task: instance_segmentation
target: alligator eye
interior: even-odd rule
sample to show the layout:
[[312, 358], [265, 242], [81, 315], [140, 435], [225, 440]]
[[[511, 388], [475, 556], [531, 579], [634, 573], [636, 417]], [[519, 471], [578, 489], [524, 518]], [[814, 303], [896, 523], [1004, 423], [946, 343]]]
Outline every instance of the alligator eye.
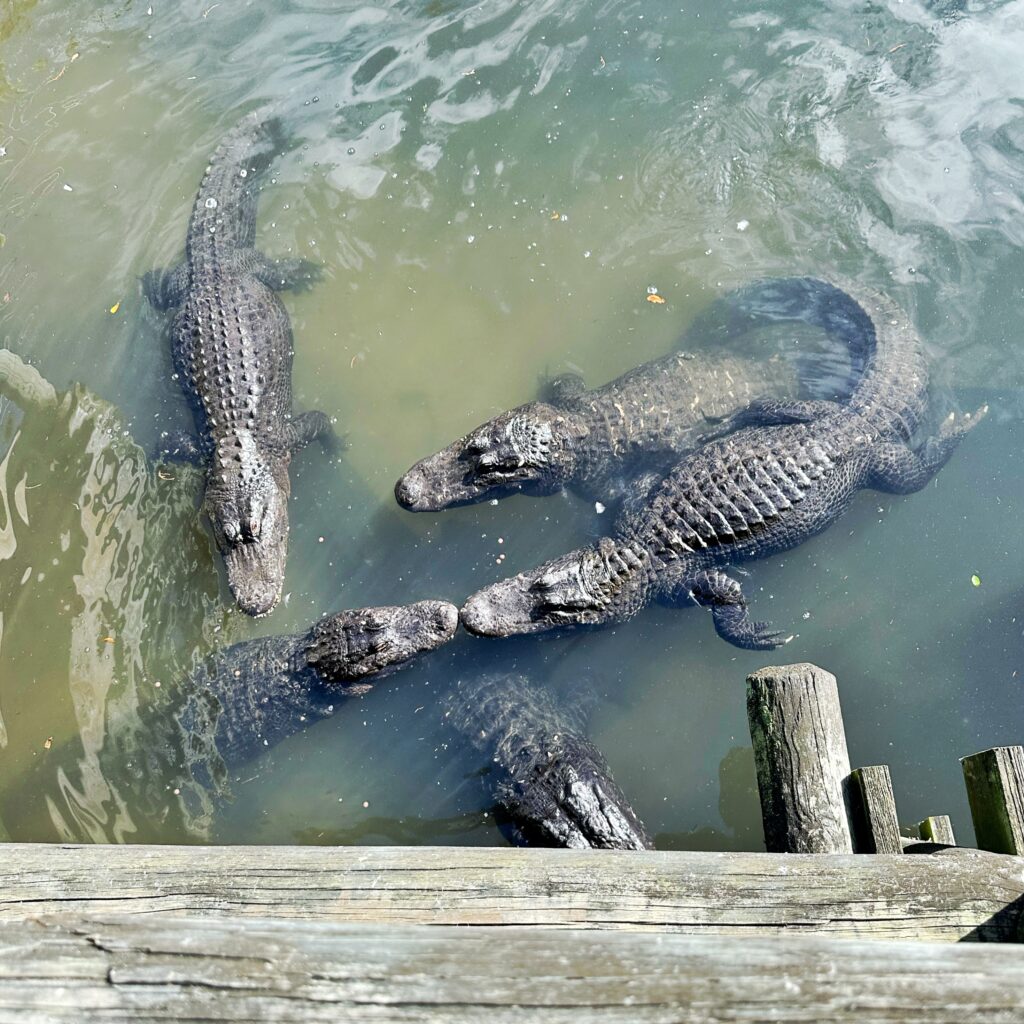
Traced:
[[466, 452], [472, 455], [479, 455], [488, 451], [491, 445], [491, 441], [489, 437], [484, 435], [477, 435], [470, 438], [466, 444]]
[[260, 536], [261, 528], [261, 521], [254, 517], [250, 519], [248, 525], [250, 534], [253, 538], [257, 538]]
[[238, 539], [239, 533], [239, 528], [235, 523], [229, 522], [223, 525], [223, 531], [225, 539], [230, 543], [234, 543]]

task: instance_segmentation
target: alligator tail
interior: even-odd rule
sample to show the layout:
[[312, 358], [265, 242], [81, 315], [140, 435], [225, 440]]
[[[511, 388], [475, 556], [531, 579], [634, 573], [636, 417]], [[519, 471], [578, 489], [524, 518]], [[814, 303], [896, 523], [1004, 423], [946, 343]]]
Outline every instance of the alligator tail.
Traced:
[[278, 154], [290, 144], [279, 117], [270, 115], [268, 110], [262, 109], [247, 116], [235, 125], [222, 140], [209, 160], [198, 191], [189, 228], [188, 242], [191, 249], [215, 238], [221, 245], [251, 246], [254, 242], [258, 178]]
[[[696, 322], [693, 329], [730, 337], [770, 323], [801, 322], [818, 328], [842, 343], [849, 368], [825, 381], [876, 427], [895, 430], [900, 436], [909, 437], [924, 413], [927, 373], [920, 339], [904, 311], [890, 298], [845, 280], [838, 282], [806, 276], [755, 281], [717, 300]], [[801, 378], [806, 385], [814, 385], [814, 376], [823, 377], [827, 361], [816, 355], [813, 362], [802, 367]]]

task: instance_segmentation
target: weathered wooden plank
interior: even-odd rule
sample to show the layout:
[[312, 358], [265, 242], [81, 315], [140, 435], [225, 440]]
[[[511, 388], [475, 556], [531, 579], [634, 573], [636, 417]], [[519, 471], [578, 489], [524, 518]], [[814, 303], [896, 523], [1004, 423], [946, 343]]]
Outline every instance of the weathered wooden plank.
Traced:
[[945, 815], [930, 816], [919, 823], [917, 827], [921, 840], [935, 844], [952, 847], [956, 845], [955, 837], [952, 826], [950, 817]]
[[61, 911], [188, 914], [214, 916], [239, 914], [327, 921], [480, 925], [523, 925], [748, 935], [794, 932], [893, 939], [954, 940], [966, 937], [1009, 940], [1024, 938], [1024, 859], [964, 850], [914, 857], [897, 857], [423, 847], [174, 847], [46, 846], [18, 844], [0, 848], [0, 920]]
[[794, 665], [763, 668], [747, 677], [747, 709], [756, 767], [767, 851], [782, 853], [850, 853], [853, 849], [846, 806], [845, 789], [850, 767], [836, 680], [829, 672], [804, 662]]
[[885, 765], [875, 765], [856, 769], [851, 772], [847, 793], [849, 800], [850, 822], [855, 852], [867, 854], [901, 854], [903, 848], [889, 768]]
[[1024, 855], [1024, 746], [992, 748], [961, 759], [978, 846], [993, 852]]
[[758, 938], [583, 932], [557, 934], [538, 930], [356, 925], [227, 918], [211, 920], [154, 916], [80, 918], [66, 914], [53, 919], [0, 922], [0, 1019], [39, 1022], [210, 1020], [227, 1021], [436, 1022], [582, 1024], [593, 1021], [650, 1024], [732, 1021], [899, 1022], [923, 1018], [930, 1021], [1019, 1022], [1024, 998], [1024, 959], [1015, 948], [910, 943], [842, 942], [812, 937]]

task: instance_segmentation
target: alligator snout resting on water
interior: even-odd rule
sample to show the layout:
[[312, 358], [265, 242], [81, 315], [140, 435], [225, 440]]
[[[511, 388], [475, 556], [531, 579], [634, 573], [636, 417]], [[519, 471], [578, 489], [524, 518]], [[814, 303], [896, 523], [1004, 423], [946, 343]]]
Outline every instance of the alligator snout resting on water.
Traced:
[[[460, 614], [470, 632], [491, 636], [533, 633], [565, 626], [598, 625], [628, 619], [651, 601], [698, 604], [710, 608], [718, 635], [739, 647], [766, 650], [785, 642], [783, 634], [751, 619], [740, 584], [723, 567], [786, 551], [827, 528], [846, 511], [855, 492], [864, 487], [901, 495], [919, 490], [931, 480], [986, 409], [971, 417], [950, 417], [935, 434], [914, 448], [910, 440], [928, 408], [928, 376], [921, 341], [904, 311], [883, 296], [859, 297], [867, 359], [864, 375], [846, 402], [765, 400], [742, 411], [721, 426], [724, 436], [681, 460], [649, 495], [643, 509], [620, 516], [613, 536], [484, 589], [469, 598]], [[818, 285], [835, 293], [834, 301], [849, 305], [851, 298], [830, 285]]]
[[[659, 480], [686, 453], [696, 448], [716, 423], [758, 399], [795, 397], [800, 388], [795, 359], [779, 356], [764, 359], [735, 355], [706, 355], [679, 351], [637, 367], [602, 387], [587, 391], [580, 378], [569, 376], [554, 381], [544, 399], [502, 413], [449, 446], [417, 463], [395, 484], [397, 502], [410, 511], [435, 511], [519, 493], [546, 495], [567, 487], [592, 500], [615, 501], [630, 485], [631, 479], [647, 473]], [[724, 315], [735, 332], [773, 321], [800, 321], [818, 327], [850, 347], [860, 327], [849, 306], [831, 301], [831, 295], [810, 278], [757, 282], [720, 299], [700, 321]]]
[[174, 270], [150, 271], [142, 281], [151, 305], [160, 310], [177, 309], [171, 328], [172, 359], [182, 386], [193, 407], [200, 438], [199, 453], [209, 466], [203, 505], [225, 563], [229, 586], [240, 608], [251, 615], [265, 615], [276, 605], [282, 592], [288, 540], [289, 461], [296, 449], [317, 438], [329, 446], [334, 433], [324, 412], [309, 412], [293, 418], [291, 384], [293, 341], [288, 315], [275, 291], [303, 286], [318, 274], [318, 267], [300, 259], [272, 261], [254, 249], [258, 178], [281, 145], [277, 121], [262, 122], [254, 114], [233, 129], [211, 157], [196, 198], [187, 234], [185, 261]]
[[321, 619], [306, 633], [248, 640], [220, 651], [192, 677], [193, 693], [179, 718], [186, 733], [194, 737], [212, 737], [217, 755], [230, 770], [324, 717], [329, 717], [345, 698], [368, 692], [377, 681], [399, 670], [419, 654], [433, 651], [451, 640], [458, 628], [458, 610], [444, 601], [428, 600], [404, 606], [388, 606], [344, 611]]
[[524, 676], [493, 674], [460, 683], [445, 700], [445, 719], [489, 758], [489, 772], [499, 816], [510, 826], [510, 838], [515, 844], [580, 848], [649, 849], [653, 846], [643, 826], [616, 783], [603, 756], [584, 734], [584, 714], [558, 702], [548, 693], [530, 684]]

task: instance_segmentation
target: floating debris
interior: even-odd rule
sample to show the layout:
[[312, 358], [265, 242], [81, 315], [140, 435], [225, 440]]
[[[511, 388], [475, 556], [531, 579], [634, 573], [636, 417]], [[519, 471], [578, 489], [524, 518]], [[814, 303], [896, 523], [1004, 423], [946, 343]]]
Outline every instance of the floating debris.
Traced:
[[660, 295], [656, 293], [651, 293], [647, 295], [646, 299], [649, 303], [658, 304], [665, 304], [666, 302], [665, 298]]
[[974, 587], [980, 587], [982, 582], [981, 577], [977, 574], [972, 574], [971, 578], [971, 582]]
[[109, 312], [112, 316], [117, 313], [121, 304], [119, 300], [110, 307]]

